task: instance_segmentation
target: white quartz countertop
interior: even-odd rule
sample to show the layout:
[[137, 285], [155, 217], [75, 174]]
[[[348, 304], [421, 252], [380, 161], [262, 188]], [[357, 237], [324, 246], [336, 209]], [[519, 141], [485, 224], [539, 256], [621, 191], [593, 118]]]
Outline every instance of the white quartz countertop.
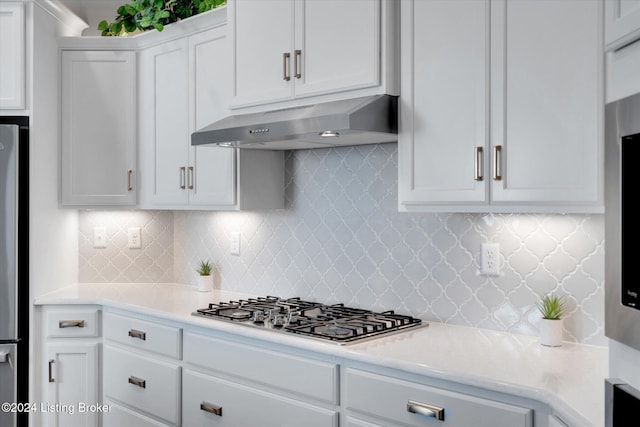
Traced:
[[604, 423], [604, 381], [608, 373], [608, 348], [569, 343], [553, 348], [540, 345], [537, 337], [518, 335], [497, 331], [429, 322], [428, 326], [373, 340], [344, 346], [212, 319], [197, 317], [190, 314], [196, 309], [206, 307], [209, 302], [229, 301], [253, 296], [226, 291], [198, 292], [194, 286], [171, 284], [78, 284], [35, 298], [35, 305], [62, 304], [94, 304], [133, 311], [137, 313], [249, 337], [413, 373], [511, 394], [547, 403], [556, 415], [571, 426], [603, 427]]

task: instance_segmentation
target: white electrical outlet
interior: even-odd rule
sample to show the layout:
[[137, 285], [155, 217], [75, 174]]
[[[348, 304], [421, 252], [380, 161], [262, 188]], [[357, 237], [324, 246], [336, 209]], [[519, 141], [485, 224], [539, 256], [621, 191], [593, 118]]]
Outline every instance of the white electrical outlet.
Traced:
[[107, 243], [106, 228], [102, 226], [96, 226], [93, 230], [93, 247], [96, 248], [105, 248], [107, 245]]
[[240, 232], [231, 232], [230, 235], [230, 253], [233, 255], [240, 255]]
[[128, 228], [128, 247], [138, 249], [136, 248], [141, 248], [141, 232], [140, 227], [132, 227]]
[[499, 243], [483, 243], [481, 249], [481, 274], [486, 275], [500, 275], [500, 260]]

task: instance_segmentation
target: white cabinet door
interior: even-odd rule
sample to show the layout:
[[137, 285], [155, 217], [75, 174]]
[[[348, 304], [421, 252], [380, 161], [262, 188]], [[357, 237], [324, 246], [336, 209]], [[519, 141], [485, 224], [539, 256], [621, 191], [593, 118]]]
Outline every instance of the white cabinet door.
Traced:
[[234, 82], [232, 100], [234, 107], [254, 105], [324, 94], [381, 86], [382, 51], [384, 19], [394, 20], [394, 16], [383, 16], [381, 0], [267, 0], [237, 0], [229, 2], [229, 18]]
[[62, 204], [71, 206], [86, 205], [136, 205], [135, 179], [136, 141], [136, 65], [134, 52], [86, 51], [62, 51], [62, 58]]
[[525, 0], [513, 2], [494, 0], [489, 2], [447, 1], [413, 2], [408, 0], [402, 3], [402, 65], [403, 81], [400, 107], [399, 164], [399, 210], [404, 211], [524, 212], [603, 212], [602, 121], [603, 114], [602, 5], [601, 0]]
[[187, 183], [189, 119], [188, 64], [188, 43], [186, 38], [141, 51], [139, 82], [140, 87], [141, 183], [141, 198], [144, 204], [148, 203], [153, 206], [165, 206], [186, 205], [188, 201]]
[[0, 109], [25, 109], [24, 99], [25, 87], [25, 28], [24, 3], [0, 3]]
[[380, 85], [381, 19], [381, 0], [374, 0], [304, 0], [295, 2], [295, 50], [291, 52], [293, 65], [292, 78], [295, 82], [295, 96], [298, 97]]
[[437, 1], [407, 1], [402, 4], [402, 82], [400, 102], [401, 126], [398, 149], [399, 163], [399, 206], [426, 203], [434, 206], [461, 203], [485, 203], [487, 199], [484, 155], [488, 134], [488, 30], [489, 1], [441, 0]]
[[47, 344], [46, 361], [48, 368], [44, 370], [48, 377], [43, 379], [47, 386], [47, 402], [43, 402], [43, 417], [48, 420], [48, 426], [65, 427], [87, 427], [98, 426], [98, 413], [94, 411], [81, 411], [81, 405], [90, 405], [99, 403], [98, 360], [98, 343], [76, 344]]
[[292, 97], [291, 75], [292, 71], [291, 64], [293, 29], [293, 0], [235, 0], [228, 3], [228, 20], [233, 47], [232, 58], [234, 80], [233, 87], [233, 104], [252, 104], [287, 99]]
[[640, 37], [640, 0], [605, 0], [605, 43], [607, 50], [611, 50], [619, 48], [637, 38]]
[[[229, 44], [225, 27], [220, 27], [193, 36], [189, 39], [191, 111], [191, 133], [229, 115], [228, 107], [231, 89], [231, 67], [226, 58], [230, 57]], [[232, 206], [236, 204], [237, 175], [236, 164], [236, 150], [218, 147], [200, 146], [190, 148], [189, 172], [192, 179], [189, 194], [189, 203], [194, 206]], [[190, 145], [190, 137], [186, 142]]]
[[492, 27], [491, 94], [492, 114], [491, 133], [492, 149], [501, 148], [497, 156], [497, 174], [501, 179], [492, 178], [492, 199], [493, 203], [602, 206], [602, 127], [603, 107], [602, 84], [602, 2], [595, 0], [573, 0], [551, 1], [524, 0], [515, 2], [496, 0], [492, 4]]
[[225, 27], [220, 27], [144, 50], [140, 58], [141, 135], [142, 203], [145, 207], [167, 207], [182, 208], [190, 206], [233, 207], [236, 202], [236, 150], [215, 147], [191, 147], [190, 133], [226, 116], [230, 85], [230, 71], [227, 59], [228, 49]]

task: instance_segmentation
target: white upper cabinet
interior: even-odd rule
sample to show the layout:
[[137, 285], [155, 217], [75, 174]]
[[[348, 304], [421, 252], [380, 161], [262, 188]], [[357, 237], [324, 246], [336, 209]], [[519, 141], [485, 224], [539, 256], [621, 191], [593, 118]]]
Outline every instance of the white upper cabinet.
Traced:
[[25, 3], [0, 2], [0, 110], [13, 109], [20, 110], [25, 108], [25, 29]]
[[612, 50], [617, 49], [631, 42], [636, 39], [640, 38], [640, 0], [605, 0], [605, 45], [608, 50]]
[[62, 104], [62, 204], [69, 206], [120, 205], [136, 205], [135, 175], [136, 155], [136, 61], [135, 52], [121, 51], [62, 51], [62, 84], [61, 88]]
[[[282, 152], [242, 153], [235, 149], [210, 146], [191, 147], [191, 133], [229, 114], [227, 106], [230, 95], [230, 75], [228, 41], [225, 25], [214, 28], [145, 49], [140, 53], [140, 193], [140, 207], [148, 208], [232, 210], [255, 208], [282, 208], [284, 201], [284, 156]], [[252, 167], [242, 167], [246, 158], [263, 159]], [[260, 194], [259, 198], [247, 196], [255, 188]]]
[[402, 91], [400, 99], [399, 172], [399, 210], [405, 211], [518, 212], [602, 212], [602, 113], [603, 109], [602, 72], [602, 2], [598, 0], [515, 1], [493, 0], [470, 2], [462, 0], [421, 2], [407, 0], [402, 3]]
[[377, 92], [394, 94], [395, 88], [391, 82], [394, 77], [392, 56], [396, 50], [392, 48], [396, 14], [393, 3], [385, 0], [229, 0], [229, 22], [232, 45], [233, 83], [232, 106], [239, 107], [375, 87]]
[[606, 91], [606, 102], [612, 102], [640, 92], [640, 51], [640, 0], [605, 0], [605, 47], [607, 52]]
[[489, 49], [488, 40], [488, 22], [489, 4], [485, 1], [448, 0], [406, 2], [402, 4], [402, 84], [400, 100], [400, 142], [399, 147], [400, 197], [401, 203], [414, 203], [451, 204], [460, 202], [483, 203], [486, 198], [486, 181], [479, 179], [483, 173], [482, 159], [488, 138], [488, 74], [487, 61]]

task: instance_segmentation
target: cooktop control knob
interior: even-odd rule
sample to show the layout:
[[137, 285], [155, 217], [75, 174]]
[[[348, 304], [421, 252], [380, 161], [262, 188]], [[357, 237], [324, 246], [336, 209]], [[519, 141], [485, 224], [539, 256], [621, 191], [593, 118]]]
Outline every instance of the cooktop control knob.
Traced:
[[284, 326], [285, 322], [285, 319], [284, 315], [280, 314], [276, 314], [272, 319], [272, 323], [274, 327], [280, 327]]
[[260, 310], [258, 310], [253, 312], [253, 316], [252, 319], [254, 323], [264, 323], [264, 311]]
[[288, 314], [287, 324], [295, 324], [298, 320], [300, 313], [301, 312], [295, 311], [290, 311]]

